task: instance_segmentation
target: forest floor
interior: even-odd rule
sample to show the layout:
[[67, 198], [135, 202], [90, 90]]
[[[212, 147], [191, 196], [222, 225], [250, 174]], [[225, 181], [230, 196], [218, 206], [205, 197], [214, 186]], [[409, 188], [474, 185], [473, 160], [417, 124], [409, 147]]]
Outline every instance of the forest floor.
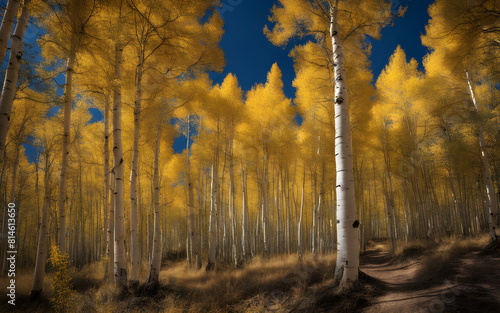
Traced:
[[[120, 297], [112, 284], [102, 282], [103, 271], [102, 264], [94, 264], [79, 271], [71, 271], [73, 285], [76, 292], [73, 307], [70, 312], [294, 312], [399, 312], [423, 313], [428, 312], [500, 312], [500, 254], [484, 249], [489, 239], [485, 236], [480, 238], [463, 240], [445, 239], [439, 243], [427, 242], [414, 242], [400, 249], [394, 254], [390, 253], [386, 242], [373, 242], [361, 258], [360, 282], [343, 288], [333, 287], [333, 271], [336, 255], [314, 257], [307, 255], [300, 263], [295, 255], [266, 259], [258, 257], [239, 269], [219, 269], [211, 273], [190, 268], [185, 261], [167, 262], [160, 273], [161, 284], [157, 292], [152, 293], [139, 290]], [[17, 299], [15, 308], [6, 304], [5, 293], [0, 294], [0, 312], [54, 312], [48, 299], [52, 296], [49, 285], [54, 274], [48, 273], [45, 282], [44, 297], [35, 303], [29, 301], [28, 296], [31, 285], [32, 273], [24, 273], [17, 280]], [[147, 269], [145, 265], [142, 270], [141, 282], [145, 280]], [[0, 287], [7, 281], [2, 278]]]
[[380, 282], [383, 291], [381, 295], [370, 300], [371, 305], [361, 311], [366, 313], [383, 312], [413, 313], [436, 312], [500, 312], [500, 256], [486, 252], [479, 246], [455, 243], [434, 247], [428, 250], [407, 248], [410, 252], [402, 261], [390, 255], [382, 245], [376, 245], [365, 253], [362, 259], [361, 270]]

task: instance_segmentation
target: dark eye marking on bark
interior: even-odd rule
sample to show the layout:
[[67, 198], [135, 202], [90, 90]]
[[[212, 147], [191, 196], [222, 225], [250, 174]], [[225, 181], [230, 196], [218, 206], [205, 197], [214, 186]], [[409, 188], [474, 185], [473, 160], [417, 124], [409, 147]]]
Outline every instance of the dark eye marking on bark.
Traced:
[[353, 228], [358, 228], [360, 224], [358, 220], [355, 220], [353, 224]]

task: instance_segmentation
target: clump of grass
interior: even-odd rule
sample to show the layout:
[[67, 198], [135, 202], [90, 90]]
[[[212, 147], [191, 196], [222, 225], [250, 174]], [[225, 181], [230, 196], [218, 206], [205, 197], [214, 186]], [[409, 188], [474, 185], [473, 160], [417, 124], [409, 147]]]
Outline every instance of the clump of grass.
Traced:
[[406, 263], [414, 259], [418, 258], [427, 254], [435, 249], [439, 245], [435, 241], [425, 240], [415, 240], [403, 245], [398, 247], [397, 251], [395, 253], [392, 258], [392, 263]]
[[380, 295], [382, 289], [378, 281], [373, 279], [365, 280], [364, 276], [354, 283], [349, 283], [338, 286], [333, 285], [333, 280], [328, 280], [316, 287], [310, 288], [301, 298], [294, 298], [289, 302], [287, 312], [358, 312], [362, 309], [370, 305], [370, 300]]
[[74, 287], [77, 292], [82, 293], [90, 289], [98, 286], [102, 283], [104, 276], [105, 267], [105, 262], [101, 261], [86, 265], [79, 270], [71, 269], [70, 274], [72, 279], [72, 283]]
[[480, 237], [457, 240], [452, 238], [443, 240], [440, 244], [422, 259], [420, 267], [415, 274], [414, 279], [417, 284], [427, 284], [440, 283], [444, 279], [453, 275], [456, 273], [456, 260], [463, 255], [472, 251], [479, 251], [486, 245], [488, 238], [484, 236]]

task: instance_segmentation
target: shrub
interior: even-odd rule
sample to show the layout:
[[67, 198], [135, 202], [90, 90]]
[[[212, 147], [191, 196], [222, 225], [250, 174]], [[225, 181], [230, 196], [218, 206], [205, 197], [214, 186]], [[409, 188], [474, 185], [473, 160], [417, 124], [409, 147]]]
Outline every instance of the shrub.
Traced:
[[62, 313], [71, 311], [76, 293], [72, 288], [71, 279], [68, 272], [68, 255], [59, 251], [58, 247], [55, 245], [51, 247], [49, 260], [54, 269], [54, 276], [52, 284], [53, 296], [50, 301], [56, 313]]

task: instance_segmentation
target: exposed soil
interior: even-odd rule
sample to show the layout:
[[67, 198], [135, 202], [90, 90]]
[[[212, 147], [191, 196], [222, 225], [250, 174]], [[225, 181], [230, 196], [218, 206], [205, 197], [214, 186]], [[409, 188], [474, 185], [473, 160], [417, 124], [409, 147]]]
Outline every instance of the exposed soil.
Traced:
[[482, 254], [478, 251], [467, 253], [448, 266], [453, 267], [453, 274], [446, 277], [436, 277], [433, 284], [423, 284], [414, 278], [421, 265], [421, 257], [416, 256], [403, 263], [393, 262], [391, 256], [383, 250], [381, 246], [375, 246], [364, 255], [361, 260], [361, 270], [379, 281], [383, 290], [382, 295], [371, 300], [371, 305], [361, 311], [366, 313], [383, 312], [409, 312], [413, 313], [442, 312], [500, 312], [500, 257]]

